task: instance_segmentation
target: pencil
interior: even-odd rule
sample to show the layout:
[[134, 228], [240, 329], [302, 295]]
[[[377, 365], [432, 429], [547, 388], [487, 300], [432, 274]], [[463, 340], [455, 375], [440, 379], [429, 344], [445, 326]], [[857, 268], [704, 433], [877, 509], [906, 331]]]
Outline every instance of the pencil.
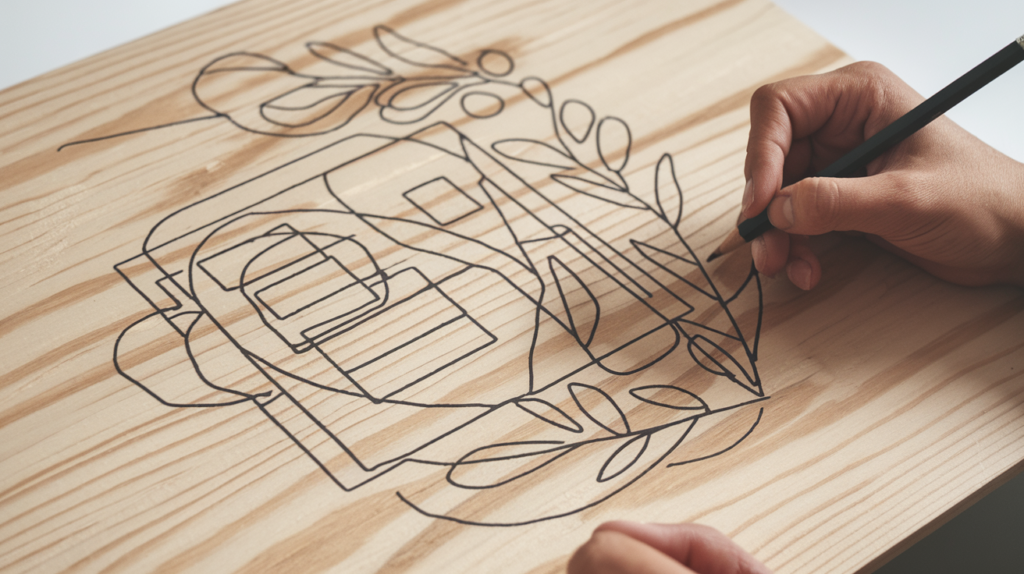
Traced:
[[[817, 174], [816, 177], [851, 177], [856, 175], [877, 157], [919, 130], [963, 100], [1024, 60], [1024, 35], [1013, 42], [868, 139]], [[772, 228], [767, 208], [756, 216], [741, 222], [708, 258], [709, 262], [751, 241]]]

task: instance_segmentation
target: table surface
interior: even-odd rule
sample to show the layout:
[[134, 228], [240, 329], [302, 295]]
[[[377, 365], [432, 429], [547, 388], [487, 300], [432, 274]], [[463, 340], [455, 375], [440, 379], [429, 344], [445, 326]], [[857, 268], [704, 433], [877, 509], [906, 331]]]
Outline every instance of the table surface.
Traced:
[[[918, 532], [1014, 472], [1024, 458], [1024, 296], [1014, 288], [963, 289], [940, 282], [860, 241], [834, 237], [817, 247], [831, 272], [814, 293], [799, 293], [784, 281], [749, 276], [749, 256], [737, 253], [710, 267], [698, 263], [728, 231], [739, 199], [748, 94], [764, 81], [841, 66], [849, 58], [774, 6], [760, 0], [643, 4], [624, 16], [613, 6], [557, 3], [508, 9], [484, 1], [429, 8], [410, 2], [366, 6], [250, 0], [68, 66], [0, 93], [0, 211], [3, 365], [0, 375], [0, 569], [263, 570], [287, 562], [290, 570], [559, 571], [569, 553], [603, 519], [694, 520], [721, 528], [779, 572], [868, 570]], [[324, 300], [352, 306], [383, 309], [345, 322], [294, 325]], [[462, 95], [423, 100], [381, 82]], [[320, 371], [309, 348], [339, 361]], [[343, 281], [337, 290], [317, 291], [327, 279]], [[282, 274], [310, 256], [320, 262]]]

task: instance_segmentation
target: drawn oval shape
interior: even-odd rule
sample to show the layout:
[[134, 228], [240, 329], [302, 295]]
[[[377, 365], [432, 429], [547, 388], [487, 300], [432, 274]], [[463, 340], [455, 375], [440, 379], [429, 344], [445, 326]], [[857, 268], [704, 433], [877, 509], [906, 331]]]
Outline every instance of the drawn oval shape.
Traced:
[[646, 449], [650, 435], [644, 434], [635, 437], [627, 441], [614, 452], [605, 463], [600, 470], [597, 479], [598, 482], [605, 482], [615, 478], [630, 468], [642, 455]]
[[569, 391], [580, 410], [594, 423], [613, 434], [620, 435], [628, 434], [630, 429], [624, 413], [609, 395], [598, 388], [588, 385], [574, 382], [568, 385]]
[[466, 94], [462, 97], [461, 104], [464, 112], [475, 118], [482, 119], [489, 118], [498, 115], [504, 108], [504, 101], [496, 95], [484, 92], [471, 92]]
[[478, 58], [477, 63], [482, 70], [490, 75], [500, 77], [508, 75], [513, 70], [514, 66], [512, 59], [505, 53], [501, 51], [487, 49], [489, 50], [483, 50]]
[[534, 102], [543, 107], [547, 108], [551, 108], [553, 103], [550, 89], [544, 81], [534, 77], [528, 77], [521, 81], [520, 86], [523, 90]]
[[588, 137], [593, 126], [595, 115], [592, 109], [586, 104], [578, 100], [568, 100], [562, 104], [560, 115], [561, 123], [564, 128], [576, 142], [581, 143]]
[[547, 423], [571, 432], [577, 433], [582, 432], [583, 428], [580, 424], [571, 418], [563, 411], [557, 407], [543, 400], [534, 398], [527, 398], [515, 402], [516, 406], [537, 418]]
[[709, 411], [707, 404], [695, 394], [677, 387], [666, 385], [650, 385], [629, 390], [630, 394], [639, 400], [651, 404], [677, 410], [696, 411]]
[[628, 162], [631, 145], [631, 134], [627, 125], [620, 119], [613, 117], [606, 117], [599, 122], [597, 135], [598, 143], [598, 151], [602, 161], [609, 170], [616, 172], [620, 172]]

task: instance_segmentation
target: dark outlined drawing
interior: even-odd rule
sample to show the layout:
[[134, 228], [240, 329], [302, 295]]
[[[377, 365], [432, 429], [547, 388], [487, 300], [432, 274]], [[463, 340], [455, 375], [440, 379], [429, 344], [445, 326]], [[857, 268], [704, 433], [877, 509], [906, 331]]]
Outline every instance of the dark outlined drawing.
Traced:
[[730, 449], [749, 435], [760, 421], [765, 395], [756, 365], [762, 308], [760, 279], [752, 267], [738, 289], [722, 292], [679, 232], [685, 202], [671, 155], [664, 155], [653, 169], [626, 173], [632, 136], [624, 120], [599, 116], [582, 100], [557, 101], [541, 79], [507, 80], [516, 67], [508, 55], [492, 49], [464, 59], [378, 26], [372, 54], [323, 43], [306, 45], [320, 69], [299, 72], [264, 55], [241, 53], [221, 57], [202, 69], [192, 87], [198, 102], [239, 128], [279, 138], [336, 134], [330, 145], [168, 215], [150, 230], [138, 255], [114, 267], [154, 311], [122, 332], [113, 351], [117, 371], [163, 404], [175, 407], [212, 407], [247, 403], [261, 410], [344, 491], [354, 490], [400, 467], [440, 478], [394, 494], [421, 514], [469, 524], [512, 526], [565, 516], [600, 503], [651, 472], [721, 455], [678, 448], [737, 411], [750, 412]]

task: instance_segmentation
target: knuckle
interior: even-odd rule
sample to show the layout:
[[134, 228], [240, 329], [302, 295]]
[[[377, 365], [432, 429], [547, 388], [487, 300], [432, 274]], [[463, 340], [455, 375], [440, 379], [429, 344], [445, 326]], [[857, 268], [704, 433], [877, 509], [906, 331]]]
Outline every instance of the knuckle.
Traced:
[[751, 110], [763, 109], [771, 106], [776, 102], [781, 100], [785, 91], [784, 82], [778, 82], [763, 85], [756, 89], [751, 98]]

